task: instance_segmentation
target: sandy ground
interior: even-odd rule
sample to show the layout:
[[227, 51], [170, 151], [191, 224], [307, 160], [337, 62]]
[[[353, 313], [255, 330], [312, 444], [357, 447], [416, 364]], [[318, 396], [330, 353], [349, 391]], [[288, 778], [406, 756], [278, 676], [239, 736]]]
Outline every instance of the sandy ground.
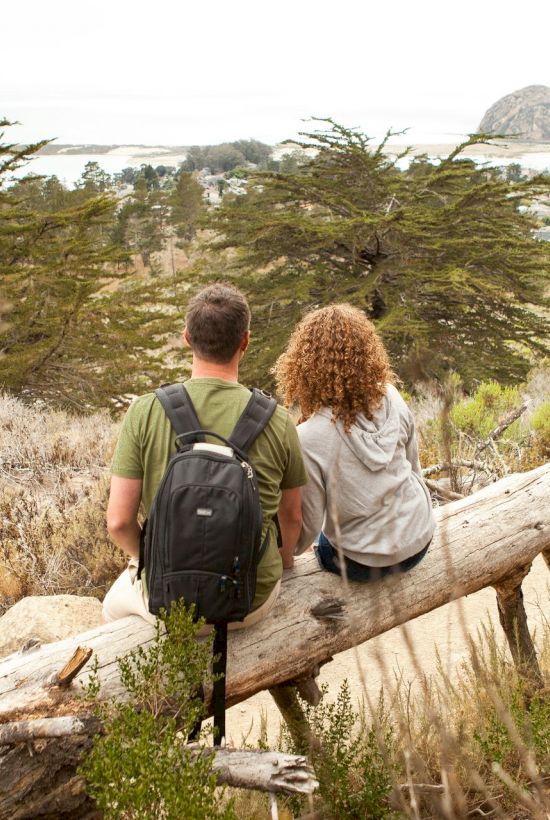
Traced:
[[[467, 639], [492, 620], [498, 637], [504, 641], [504, 636], [499, 624], [495, 591], [489, 588], [419, 617], [406, 626], [416, 654], [419, 667], [427, 674], [435, 672], [437, 650], [447, 671], [452, 674], [467, 655]], [[339, 655], [321, 669], [320, 682], [328, 684], [330, 697], [335, 697], [342, 682], [348, 679], [355, 702], [364, 699], [361, 678], [365, 681], [369, 699], [376, 704], [381, 684], [388, 695], [397, 676], [401, 675], [406, 680], [418, 680], [418, 673], [404, 638], [404, 627], [398, 627], [358, 647], [357, 651], [351, 650]], [[227, 711], [227, 736], [236, 745], [240, 745], [244, 737], [252, 744], [258, 737], [262, 720], [267, 722], [268, 735], [271, 742], [277, 742], [280, 720], [279, 713], [268, 693], [263, 692]], [[542, 557], [538, 557], [523, 584], [524, 599], [531, 629], [536, 631], [546, 619], [550, 619], [550, 576]], [[368, 584], [360, 589], [368, 596]], [[386, 668], [384, 673], [380, 659]], [[360, 662], [362, 673], [357, 669]], [[279, 650], [284, 653], [284, 645]]]

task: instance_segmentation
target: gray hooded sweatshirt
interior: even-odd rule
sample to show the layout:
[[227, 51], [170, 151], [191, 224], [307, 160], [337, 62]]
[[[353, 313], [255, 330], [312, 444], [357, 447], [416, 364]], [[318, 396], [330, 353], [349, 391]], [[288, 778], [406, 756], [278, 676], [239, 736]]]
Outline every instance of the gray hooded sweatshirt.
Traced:
[[297, 428], [309, 477], [308, 484], [302, 488], [303, 527], [296, 552], [300, 553], [314, 541], [321, 529], [334, 548], [340, 547], [348, 558], [365, 565], [375, 567], [394, 565], [420, 552], [431, 541], [435, 524], [429, 493], [422, 479], [412, 413], [394, 386], [388, 384], [385, 398], [371, 421], [361, 414], [347, 435], [341, 422], [333, 422], [331, 408], [322, 408]]

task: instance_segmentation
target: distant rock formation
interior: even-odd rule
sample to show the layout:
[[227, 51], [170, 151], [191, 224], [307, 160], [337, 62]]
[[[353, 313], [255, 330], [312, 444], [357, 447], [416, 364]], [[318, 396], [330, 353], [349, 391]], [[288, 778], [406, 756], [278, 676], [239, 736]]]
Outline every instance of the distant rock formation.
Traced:
[[478, 130], [487, 133], [517, 135], [519, 140], [527, 142], [550, 142], [550, 87], [542, 85], [531, 85], [503, 97], [491, 106], [484, 115]]

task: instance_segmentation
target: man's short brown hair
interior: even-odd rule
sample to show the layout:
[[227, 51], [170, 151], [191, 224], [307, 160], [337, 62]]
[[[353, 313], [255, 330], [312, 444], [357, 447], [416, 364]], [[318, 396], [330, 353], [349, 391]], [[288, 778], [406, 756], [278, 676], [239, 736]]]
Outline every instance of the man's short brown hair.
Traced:
[[250, 310], [244, 295], [236, 288], [231, 285], [219, 283], [208, 287], [199, 292], [189, 303], [186, 316], [186, 326], [190, 344], [197, 356], [203, 360], [219, 364], [227, 364], [237, 352], [250, 325]]

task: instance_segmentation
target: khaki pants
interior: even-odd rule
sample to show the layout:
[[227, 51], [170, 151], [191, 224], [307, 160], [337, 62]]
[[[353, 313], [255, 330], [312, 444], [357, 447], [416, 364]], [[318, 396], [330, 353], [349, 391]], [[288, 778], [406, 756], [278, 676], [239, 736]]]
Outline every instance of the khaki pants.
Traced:
[[[155, 624], [156, 616], [149, 612], [147, 598], [144, 592], [142, 581], [137, 578], [138, 563], [136, 559], [131, 559], [128, 567], [116, 580], [107, 593], [103, 603], [103, 618], [105, 622], [109, 622], [132, 615], [138, 615], [151, 624]], [[239, 630], [253, 625], [267, 616], [274, 605], [280, 591], [281, 581], [279, 580], [274, 587], [268, 598], [261, 606], [249, 613], [243, 621], [228, 624], [228, 630]], [[207, 625], [200, 631], [199, 635], [207, 634], [212, 628]]]

